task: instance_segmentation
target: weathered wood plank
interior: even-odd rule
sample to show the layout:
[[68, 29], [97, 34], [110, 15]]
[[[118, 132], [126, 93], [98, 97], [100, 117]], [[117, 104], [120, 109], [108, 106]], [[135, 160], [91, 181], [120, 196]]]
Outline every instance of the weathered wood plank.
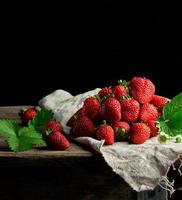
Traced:
[[0, 107], [0, 119], [11, 119], [15, 120], [19, 122], [20, 120], [20, 118], [18, 114], [21, 108], [27, 108], [31, 106], [6, 106], [4, 107]]
[[3, 157], [20, 158], [25, 158], [30, 159], [38, 157], [39, 159], [42, 158], [53, 158], [70, 157], [77, 157], [79, 156], [84, 157], [88, 157], [93, 156], [94, 152], [90, 151], [90, 149], [88, 150], [87, 148], [81, 147], [73, 143], [71, 143], [71, 147], [68, 149], [64, 151], [48, 150], [45, 148], [39, 148], [23, 152], [16, 153], [9, 151], [5, 150], [3, 152], [1, 149], [0, 154], [0, 158]]
[[[4, 140], [0, 138], [0, 149], [1, 149], [0, 153], [0, 157], [11, 157], [28, 158], [26, 159], [32, 158], [36, 159], [36, 157], [41, 158], [55, 158], [68, 157], [72, 157], [76, 156], [77, 158], [78, 156], [85, 157], [89, 156], [87, 157], [93, 156], [94, 152], [95, 153], [91, 148], [87, 147], [82, 147], [72, 142], [70, 148], [65, 151], [59, 151], [49, 150], [45, 148], [41, 148], [23, 152], [18, 153], [14, 153], [9, 151], [7, 151], [7, 145], [5, 141], [4, 143]], [[21, 108], [23, 107], [26, 108], [31, 106], [12, 106], [10, 107], [0, 107], [0, 119], [13, 119], [17, 121], [18, 123], [20, 120], [20, 118], [18, 114]], [[2, 150], [5, 149], [4, 151]]]
[[[16, 153], [12, 152], [7, 149], [7, 145], [2, 139], [0, 142], [2, 147], [0, 151], [0, 173], [1, 171], [0, 195], [1, 199], [6, 200], [12, 199], [27, 200], [38, 200], [42, 199], [47, 200], [56, 200], [60, 199], [65, 200], [71, 199], [88, 200], [106, 200], [117, 199], [115, 200], [124, 199], [122, 200], [130, 199], [132, 200], [136, 199], [136, 194], [127, 183], [113, 172], [111, 168], [107, 165], [101, 155], [98, 154], [87, 147], [81, 147], [74, 143], [71, 143], [71, 147], [65, 151], [59, 151], [49, 150], [44, 147], [42, 147], [28, 151]], [[0, 107], [0, 118], [5, 118], [14, 119], [18, 121], [20, 120], [18, 114], [19, 111], [22, 106], [17, 106], [13, 107]]]
[[[157, 188], [153, 191], [137, 193], [131, 189], [127, 183], [112, 171], [111, 167], [108, 167], [101, 155], [94, 152], [91, 148], [80, 146], [74, 143], [71, 143], [71, 147], [65, 151], [60, 151], [48, 150], [45, 146], [28, 151], [16, 153], [12, 152], [7, 149], [7, 144], [0, 138], [0, 170], [1, 174], [0, 195], [1, 199], [7, 200], [16, 198], [20, 200], [30, 200], [32, 199], [37, 200], [41, 199], [48, 200], [68, 199], [91, 200], [117, 200], [121, 199], [142, 200], [165, 199], [165, 192], [159, 188]], [[0, 107], [0, 119], [8, 118], [9, 119], [13, 119], [20, 123], [20, 119], [18, 115], [19, 110], [23, 107], [30, 107], [28, 106], [12, 106], [10, 107]], [[174, 178], [177, 180], [176, 188], [181, 187], [181, 178], [179, 178], [179, 174], [170, 171], [169, 177]], [[176, 199], [176, 197], [180, 196], [179, 193], [175, 193], [172, 199]]]
[[[38, 200], [42, 199], [47, 200], [65, 200], [70, 199], [87, 200], [121, 200], [119, 199], [125, 200], [129, 199], [134, 200], [136, 199], [136, 194], [119, 176], [115, 175], [109, 167], [105, 163], [102, 159], [98, 160], [97, 158], [93, 157], [87, 157], [81, 158], [75, 157], [71, 159], [67, 157], [68, 158], [55, 160], [54, 158], [55, 163], [50, 165], [50, 162], [39, 162], [36, 166], [35, 162], [31, 162], [35, 164], [30, 166], [22, 163], [22, 165], [14, 165], [13, 162], [8, 166], [0, 166], [1, 175], [0, 192], [1, 199], [6, 200], [14, 199], [25, 200]], [[9, 159], [8, 158], [2, 162], [4, 163]]]

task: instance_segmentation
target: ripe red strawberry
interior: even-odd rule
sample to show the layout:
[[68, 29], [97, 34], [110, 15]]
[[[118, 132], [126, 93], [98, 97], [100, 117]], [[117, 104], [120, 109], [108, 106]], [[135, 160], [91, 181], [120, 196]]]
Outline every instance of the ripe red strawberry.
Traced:
[[128, 95], [127, 88], [126, 90], [125, 86], [121, 85], [116, 85], [113, 90], [114, 90], [114, 94], [116, 99], [121, 100], [121, 97], [124, 96]]
[[164, 106], [169, 100], [168, 98], [156, 95], [155, 94], [150, 102], [152, 104], [157, 107], [160, 112], [162, 112], [162, 110]]
[[60, 131], [54, 131], [52, 132], [48, 135], [46, 139], [46, 144], [47, 142], [48, 147], [59, 150], [63, 150], [67, 149], [70, 145], [69, 141], [66, 138]]
[[105, 144], [108, 145], [112, 145], [114, 142], [114, 131], [112, 127], [106, 124], [105, 124], [101, 126], [100, 126], [97, 131], [96, 134], [98, 139], [100, 140], [104, 139], [105, 140]]
[[66, 124], [67, 126], [72, 127], [76, 121], [79, 117], [83, 116], [82, 109], [83, 108], [80, 109], [70, 118]]
[[82, 137], [86, 136], [93, 137], [95, 136], [96, 128], [96, 127], [92, 121], [87, 116], [83, 116], [79, 118], [74, 125], [72, 129], [72, 132], [73, 136], [78, 137]]
[[158, 128], [156, 126], [156, 121], [154, 120], [149, 120], [148, 122], [147, 120], [147, 125], [148, 125], [151, 131], [150, 136], [151, 137], [153, 137], [157, 135], [158, 133]]
[[99, 103], [98, 99], [97, 99], [93, 97], [88, 97], [84, 102], [84, 104], [82, 108], [82, 114], [89, 117], [91, 119], [93, 119], [98, 115], [100, 107], [100, 103]]
[[138, 118], [140, 107], [139, 103], [134, 99], [132, 98], [128, 99], [124, 99], [121, 103], [121, 109], [122, 119], [127, 122], [130, 123], [136, 122]]
[[115, 98], [119, 100], [120, 102], [121, 98], [122, 97], [128, 95], [128, 86], [127, 88], [128, 83], [125, 81], [120, 80], [119, 82], [118, 80], [119, 85], [117, 85], [113, 88], [113, 92], [115, 96]]
[[25, 123], [26, 123], [34, 118], [36, 114], [36, 112], [35, 108], [29, 108], [25, 110], [22, 114], [21, 119], [22, 117], [22, 122]]
[[104, 87], [106, 88], [102, 88], [99, 92], [100, 93], [98, 93], [101, 98], [105, 97], [112, 94], [112, 89], [108, 87]]
[[115, 133], [115, 137], [117, 141], [120, 141], [128, 139], [128, 135], [130, 128], [129, 124], [127, 122], [123, 121], [118, 121], [120, 122], [114, 122], [112, 125], [113, 128]]
[[46, 123], [45, 127], [45, 131], [51, 132], [54, 131], [62, 131], [63, 129], [63, 128], [60, 122], [59, 122], [55, 120], [50, 120]]
[[145, 124], [141, 122], [139, 122], [137, 123], [132, 126], [131, 125], [130, 132], [130, 142], [133, 144], [141, 144], [145, 142], [150, 136], [150, 132], [151, 132], [149, 127]]
[[102, 119], [109, 121], [107, 122], [111, 122], [120, 121], [121, 119], [121, 107], [120, 102], [116, 99], [112, 97], [109, 98], [104, 102], [103, 103], [101, 106], [101, 112], [100, 110], [101, 116], [104, 118]]
[[135, 99], [140, 103], [142, 104], [150, 102], [153, 97], [153, 96], [155, 92], [155, 85], [148, 79], [147, 79], [140, 77], [134, 77], [130, 82], [130, 92], [131, 96]]
[[152, 120], [156, 119], [159, 115], [157, 108], [152, 104], [148, 103], [141, 105], [139, 116], [138, 118], [142, 121], [145, 121]]

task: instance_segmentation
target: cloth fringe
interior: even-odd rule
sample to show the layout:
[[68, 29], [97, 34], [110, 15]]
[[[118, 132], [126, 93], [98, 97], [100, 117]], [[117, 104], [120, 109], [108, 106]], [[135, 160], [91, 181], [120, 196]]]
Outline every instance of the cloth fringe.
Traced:
[[[171, 199], [172, 194], [175, 192], [174, 185], [174, 181], [173, 179], [170, 183], [166, 173], [166, 176], [164, 176], [160, 179], [160, 183], [158, 185], [166, 191], [166, 199], [168, 199], [168, 191]], [[180, 161], [180, 165], [177, 170], [179, 173], [181, 177], [182, 175], [181, 169], [182, 167], [182, 159], [180, 154], [178, 154], [178, 158], [171, 164], [173, 170], [176, 170], [176, 168], [174, 164], [176, 161]], [[169, 169], [168, 169], [167, 173], [168, 173]]]

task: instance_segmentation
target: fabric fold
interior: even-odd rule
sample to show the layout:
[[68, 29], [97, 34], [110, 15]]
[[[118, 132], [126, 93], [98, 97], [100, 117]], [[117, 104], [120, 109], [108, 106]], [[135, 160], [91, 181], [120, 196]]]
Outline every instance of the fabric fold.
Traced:
[[[98, 152], [102, 154], [107, 164], [111, 167], [113, 171], [125, 180], [132, 188], [138, 192], [148, 190], [152, 190], [158, 185], [163, 186], [164, 182], [166, 184], [166, 188], [172, 193], [174, 190], [172, 185], [167, 179], [167, 174], [169, 169], [177, 159], [181, 160], [182, 150], [182, 143], [177, 143], [169, 142], [165, 144], [160, 144], [157, 137], [152, 138], [148, 140], [143, 144], [139, 145], [130, 144], [127, 142], [116, 142], [112, 145], [108, 146], [104, 145], [104, 140], [100, 141], [92, 138], [86, 137], [81, 137], [79, 138], [74, 138], [77, 142], [88, 145]], [[46, 108], [50, 109], [54, 112], [56, 119], [60, 121], [63, 125], [65, 131], [68, 135], [71, 129], [65, 125], [70, 117], [78, 110], [82, 107], [84, 101], [87, 97], [92, 96], [98, 93], [99, 88], [93, 90], [73, 97], [72, 95], [67, 92], [63, 90], [58, 90], [54, 92], [40, 100], [39, 105]]]

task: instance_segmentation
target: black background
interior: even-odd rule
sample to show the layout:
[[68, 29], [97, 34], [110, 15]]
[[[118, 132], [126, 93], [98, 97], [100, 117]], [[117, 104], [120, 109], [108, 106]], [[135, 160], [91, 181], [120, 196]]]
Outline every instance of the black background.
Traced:
[[[37, 104], [38, 100], [49, 93], [57, 89], [63, 89], [67, 90], [73, 94], [77, 94], [98, 87], [108, 86], [115, 84], [118, 79], [124, 79], [128, 80], [137, 75], [150, 78], [156, 85], [158, 94], [171, 97], [182, 91], [182, 82], [180, 69], [182, 65], [181, 46], [181, 34], [180, 30], [181, 22], [180, 6], [176, 4], [168, 3], [161, 4], [150, 1], [145, 2], [129, 1], [123, 2], [111, 0], [93, 1], [44, 1], [40, 3], [35, 2], [27, 3], [22, 1], [17, 1], [13, 8], [6, 8], [4, 0], [1, 4], [1, 9], [3, 17], [1, 54], [0, 89], [1, 93], [0, 98], [0, 105], [8, 105]], [[10, 12], [13, 16], [9, 17]]]

